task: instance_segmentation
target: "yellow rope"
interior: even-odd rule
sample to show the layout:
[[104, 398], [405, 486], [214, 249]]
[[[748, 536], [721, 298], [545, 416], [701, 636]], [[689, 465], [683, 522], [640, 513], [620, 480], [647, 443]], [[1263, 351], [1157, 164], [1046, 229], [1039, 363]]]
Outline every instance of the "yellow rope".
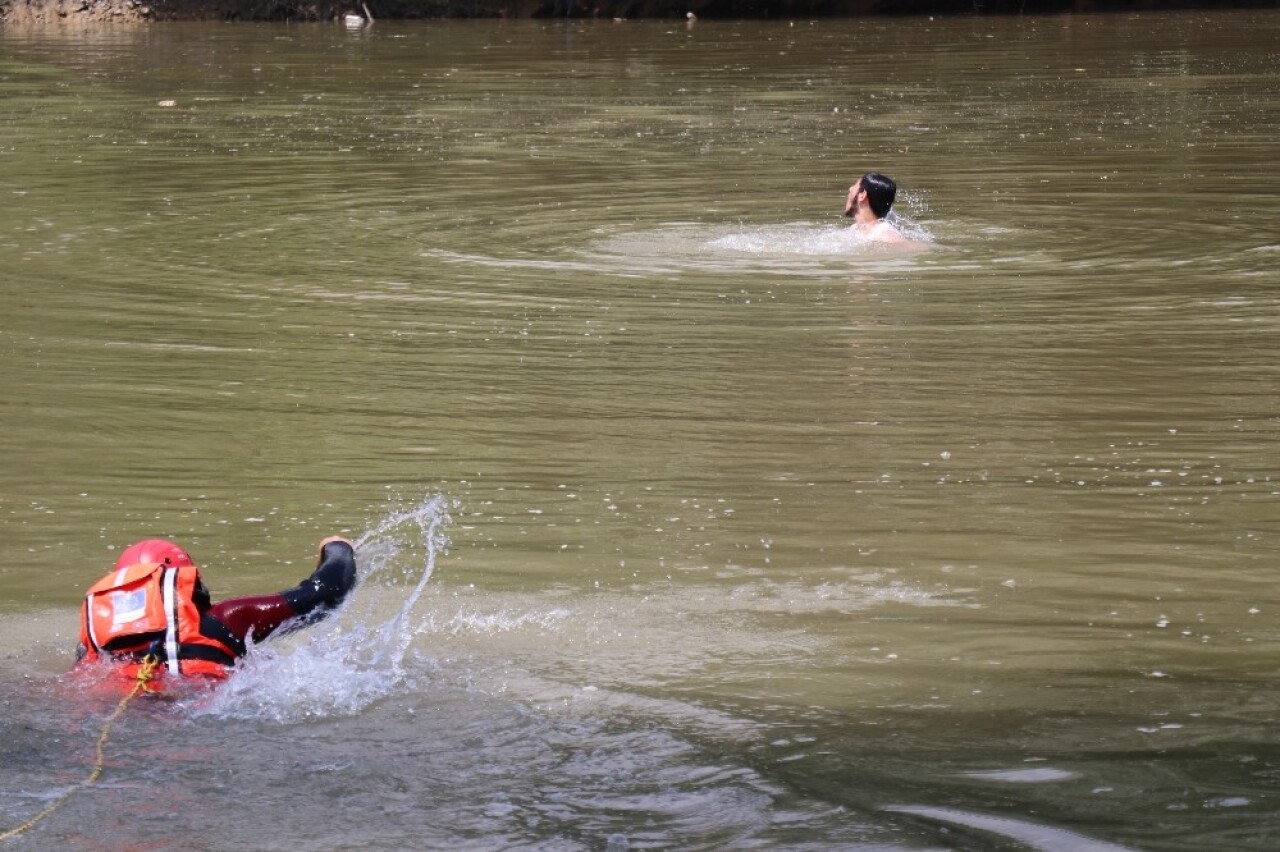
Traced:
[[86, 779], [74, 785], [24, 824], [8, 831], [0, 833], [0, 841], [13, 838], [29, 830], [59, 807], [76, 792], [95, 783], [102, 774], [105, 762], [104, 750], [111, 728], [133, 698], [144, 692], [153, 692], [148, 685], [153, 678], [159, 663], [154, 656], [149, 655], [144, 660], [138, 672], [136, 681], [131, 691], [123, 697], [105, 721], [96, 743], [94, 767]]

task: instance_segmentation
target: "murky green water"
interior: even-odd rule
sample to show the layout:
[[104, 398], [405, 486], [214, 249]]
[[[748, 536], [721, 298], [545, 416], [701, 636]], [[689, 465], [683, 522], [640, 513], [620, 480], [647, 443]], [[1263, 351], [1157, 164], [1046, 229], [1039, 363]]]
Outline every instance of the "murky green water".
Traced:
[[[1265, 13], [773, 23], [379, 23], [371, 29], [205, 25], [0, 33], [0, 639], [0, 831], [17, 826], [88, 773], [108, 702], [65, 682], [81, 593], [133, 539], [169, 535], [192, 550], [217, 596], [281, 589], [307, 572], [316, 540], [335, 530], [361, 537], [368, 580], [339, 620], [265, 649], [214, 703], [132, 708], [112, 732], [105, 775], [13, 844], [15, 848], [462, 848], [1273, 849], [1278, 841], [1276, 541], [1280, 526], [1276, 339], [1280, 339], [1279, 14]], [[917, 254], [875, 252], [839, 232], [847, 185], [873, 167], [899, 179], [901, 224], [931, 245]], [[427, 569], [417, 527], [378, 528], [404, 509], [445, 524], [449, 542], [408, 614], [402, 604]]]

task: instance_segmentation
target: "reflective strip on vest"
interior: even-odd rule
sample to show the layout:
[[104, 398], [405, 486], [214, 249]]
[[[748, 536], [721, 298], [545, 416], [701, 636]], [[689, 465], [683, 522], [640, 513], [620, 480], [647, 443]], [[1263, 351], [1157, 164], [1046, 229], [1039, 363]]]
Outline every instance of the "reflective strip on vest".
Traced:
[[93, 594], [87, 596], [84, 613], [85, 615], [85, 622], [87, 634], [95, 652], [101, 653], [102, 649], [94, 630], [92, 610]]
[[175, 566], [166, 568], [163, 578], [163, 600], [167, 624], [165, 638], [166, 661], [169, 672], [173, 674], [180, 674], [180, 662], [178, 654], [178, 619], [176, 593], [175, 591], [178, 568]]

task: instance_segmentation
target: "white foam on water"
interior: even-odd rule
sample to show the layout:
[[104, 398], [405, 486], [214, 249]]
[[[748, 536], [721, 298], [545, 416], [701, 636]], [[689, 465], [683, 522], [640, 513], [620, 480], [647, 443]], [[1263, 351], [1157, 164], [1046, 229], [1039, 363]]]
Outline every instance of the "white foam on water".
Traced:
[[[891, 245], [869, 239], [846, 226], [817, 226], [806, 224], [790, 224], [779, 226], [742, 227], [708, 241], [705, 247], [713, 252], [733, 252], [756, 255], [846, 258], [850, 255], [892, 249]], [[903, 235], [915, 242], [932, 242], [932, 237], [926, 229], [901, 217], [894, 216], [890, 219]]]
[[[413, 688], [413, 674], [405, 660], [421, 618], [414, 611], [433, 574], [437, 555], [448, 546], [444, 530], [451, 522], [445, 498], [433, 494], [411, 509], [393, 512], [355, 541], [360, 581], [342, 608], [318, 624], [281, 634], [253, 647], [219, 689], [187, 705], [193, 716], [284, 721], [354, 715], [383, 697]], [[407, 580], [414, 584], [407, 595], [395, 584]]]
[[594, 260], [611, 263], [621, 268], [634, 267], [652, 271], [696, 270], [714, 272], [769, 272], [791, 275], [825, 275], [847, 273], [852, 260], [905, 258], [934, 242], [926, 227], [895, 214], [891, 221], [911, 243], [891, 244], [867, 239], [843, 225], [821, 225], [803, 222], [772, 225], [712, 225], [677, 223], [651, 230], [618, 234], [597, 242], [583, 253]]
[[546, 629], [552, 629], [559, 626], [573, 614], [569, 609], [557, 608], [546, 612], [534, 612], [514, 613], [507, 611], [492, 613], [459, 610], [448, 622], [443, 629], [454, 635], [477, 633], [490, 635], [518, 631], [530, 625]]
[[805, 222], [764, 225], [727, 225], [675, 222], [654, 228], [611, 234], [573, 252], [570, 258], [522, 256], [501, 257], [434, 249], [423, 254], [449, 262], [508, 269], [519, 268], [620, 275], [626, 277], [641, 277], [654, 274], [677, 274], [685, 271], [741, 273], [745, 271], [791, 275], [847, 275], [851, 260], [862, 262], [875, 258], [885, 262], [909, 257], [935, 243], [927, 226], [894, 212], [888, 219], [910, 242], [895, 245], [868, 239], [846, 226]]

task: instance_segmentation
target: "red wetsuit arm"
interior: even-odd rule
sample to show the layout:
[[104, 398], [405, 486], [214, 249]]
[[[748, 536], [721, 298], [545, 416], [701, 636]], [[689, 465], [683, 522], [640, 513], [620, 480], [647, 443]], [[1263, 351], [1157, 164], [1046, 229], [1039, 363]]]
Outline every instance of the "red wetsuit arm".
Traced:
[[311, 576], [293, 588], [277, 594], [229, 599], [211, 607], [207, 615], [218, 621], [240, 640], [250, 637], [256, 642], [264, 639], [289, 619], [304, 615], [310, 622], [322, 617], [326, 612], [339, 605], [354, 586], [357, 577], [353, 546], [346, 539], [334, 538], [322, 542], [320, 563]]
[[251, 636], [254, 642], [263, 640], [286, 621], [296, 616], [294, 608], [282, 594], [267, 595], [237, 598], [223, 601], [213, 606], [208, 612], [241, 640]]

